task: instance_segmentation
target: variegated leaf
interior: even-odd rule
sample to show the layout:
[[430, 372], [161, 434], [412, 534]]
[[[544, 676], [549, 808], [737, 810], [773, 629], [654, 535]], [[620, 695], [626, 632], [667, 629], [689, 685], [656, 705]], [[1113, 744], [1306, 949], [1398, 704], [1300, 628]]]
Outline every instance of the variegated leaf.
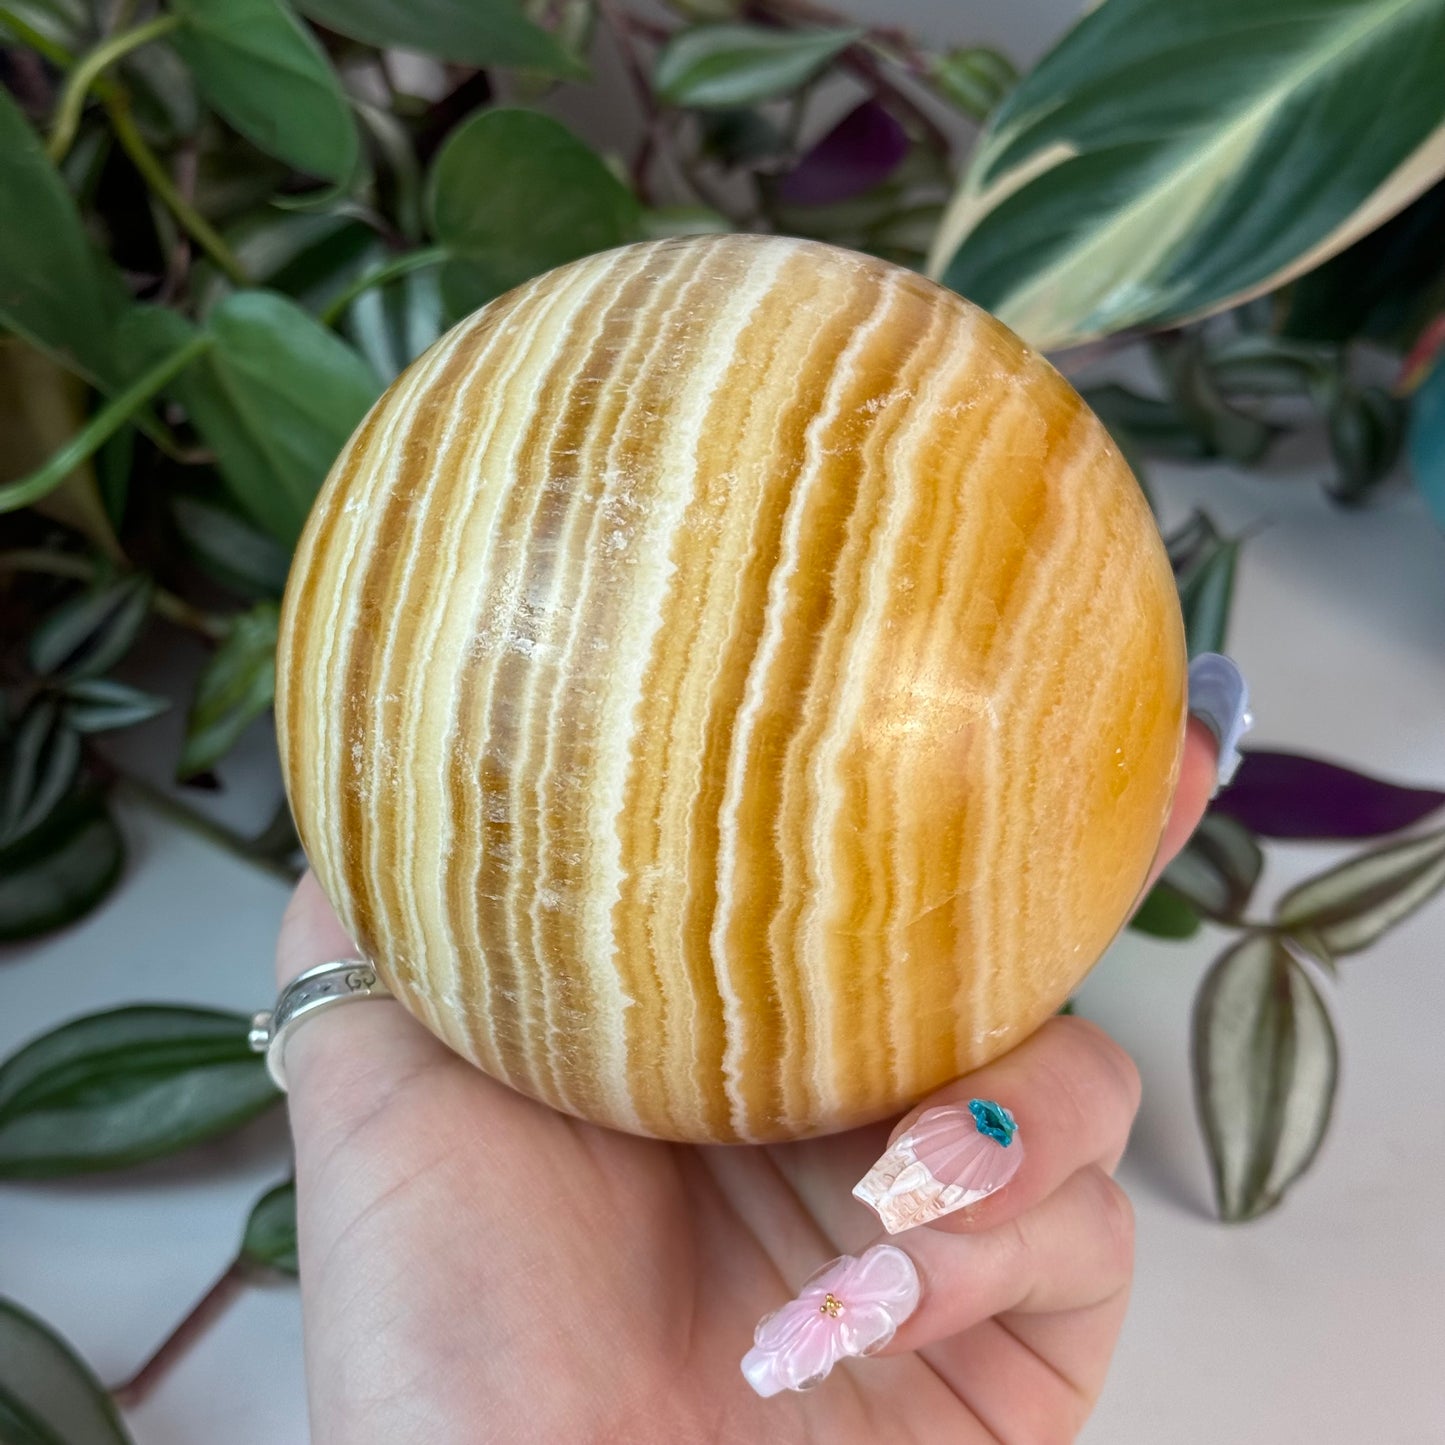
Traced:
[[1233, 305], [1311, 269], [1388, 219], [1445, 173], [1445, 0], [1223, 0], [1187, 5], [1160, 0], [1104, 0], [1013, 90], [992, 118], [936, 243], [931, 270], [951, 286], [994, 311], [1035, 345], [1054, 349], [1127, 328], [1171, 323]]

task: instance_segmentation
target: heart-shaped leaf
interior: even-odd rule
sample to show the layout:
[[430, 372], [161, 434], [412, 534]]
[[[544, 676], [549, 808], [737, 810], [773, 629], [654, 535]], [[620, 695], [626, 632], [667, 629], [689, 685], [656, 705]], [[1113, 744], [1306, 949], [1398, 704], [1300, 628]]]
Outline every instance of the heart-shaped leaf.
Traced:
[[717, 24], [688, 29], [673, 37], [658, 54], [653, 77], [658, 96], [674, 105], [705, 108], [746, 106], [788, 95], [807, 82], [866, 32], [853, 27], [810, 30], [785, 30], [745, 24]]
[[0, 1437], [9, 1445], [131, 1445], [131, 1439], [103, 1385], [67, 1344], [39, 1320], [12, 1301], [0, 1297]]
[[1279, 839], [1352, 839], [1378, 836], [1413, 826], [1445, 805], [1445, 791], [1402, 787], [1318, 758], [1253, 748], [1243, 755], [1243, 762], [1228, 787], [1223, 790], [1212, 805], [1212, 816], [1228, 815], [1256, 834]]
[[1292, 889], [1277, 903], [1276, 921], [1335, 957], [1363, 950], [1445, 888], [1445, 828], [1425, 835], [1364, 853]]
[[428, 207], [432, 230], [454, 258], [442, 272], [443, 293], [453, 313], [464, 314], [535, 275], [572, 260], [634, 240], [640, 228], [641, 210], [636, 200], [598, 156], [555, 119], [530, 111], [503, 108], [483, 111], [462, 124], [450, 136], [435, 160], [428, 182]]
[[1415, 394], [1410, 418], [1408, 446], [1412, 471], [1417, 484], [1430, 506], [1437, 523], [1445, 529], [1445, 356], [1436, 363]]
[[[1445, 49], [1445, 0], [1348, 0], [1322, 7], [1291, 0], [1214, 0], [1200, 7], [1146, 0], [1103, 0], [1014, 89], [992, 117], [940, 236], [931, 267], [946, 283], [994, 312], [1037, 347], [1051, 350], [1131, 327], [1155, 326], [1226, 307], [1274, 289], [1352, 243], [1413, 200], [1445, 172], [1445, 89], [1439, 85], [1439, 57]], [[1381, 106], [1378, 77], [1390, 76], [1390, 104]]]
[[1328, 1011], [1309, 972], [1282, 939], [1255, 933], [1225, 953], [1207, 973], [1195, 1002], [1193, 1024], [1193, 1062], [1196, 1102], [1211, 1160], [1220, 1215], [1227, 1221], [1248, 1220], [1275, 1208], [1290, 1185], [1310, 1166], [1328, 1127], [1337, 1083], [1338, 1047]]
[[10, 942], [32, 938], [71, 923], [98, 905], [118, 882], [124, 866], [125, 852], [122, 837], [100, 795], [82, 790], [60, 803], [37, 825], [0, 850], [0, 941]]
[[154, 587], [144, 574], [131, 574], [99, 584], [78, 594], [42, 619], [30, 638], [30, 662], [37, 673], [71, 680], [98, 676], [113, 667], [129, 652], [148, 616]]
[[240, 1260], [249, 1265], [273, 1269], [295, 1276], [298, 1270], [296, 1204], [294, 1180], [288, 1180], [264, 1194], [253, 1208], [247, 1222], [240, 1251]]
[[1263, 867], [1263, 854], [1251, 832], [1231, 817], [1212, 812], [1204, 818], [1182, 851], [1170, 862], [1160, 881], [1190, 903], [1197, 912], [1215, 920], [1236, 921], [1242, 916], [1249, 903]]
[[93, 249], [73, 201], [59, 174], [46, 158], [37, 136], [5, 89], [0, 87], [0, 250], [0, 325], [17, 333], [61, 362], [95, 381], [110, 381], [114, 377], [110, 332], [127, 300], [118, 272]]
[[264, 602], [233, 620], [230, 632], [218, 648], [199, 679], [194, 703], [188, 720], [187, 737], [178, 769], [182, 779], [210, 769], [234, 744], [248, 723], [271, 706], [275, 694], [275, 656], [280, 612], [276, 603]]
[[312, 35], [278, 0], [172, 0], [171, 9], [182, 22], [170, 39], [190, 69], [206, 101], [259, 149], [309, 174], [337, 182], [347, 181], [357, 168], [361, 148], [353, 116], [334, 70]]
[[167, 1155], [235, 1128], [277, 1102], [280, 1095], [248, 1042], [249, 1020], [243, 1016], [206, 1009], [140, 1005], [84, 1016], [30, 1042], [0, 1066], [0, 1178], [56, 1177], [121, 1167]]
[[399, 48], [434, 55], [446, 60], [480, 67], [497, 66], [522, 67], [558, 75], [578, 75], [579, 64], [549, 33], [527, 20], [514, 0], [299, 0], [298, 8], [311, 19], [333, 31], [378, 48]]
[[81, 733], [93, 733], [129, 727], [159, 715], [169, 707], [169, 700], [109, 678], [76, 681], [65, 689], [65, 716], [71, 727]]

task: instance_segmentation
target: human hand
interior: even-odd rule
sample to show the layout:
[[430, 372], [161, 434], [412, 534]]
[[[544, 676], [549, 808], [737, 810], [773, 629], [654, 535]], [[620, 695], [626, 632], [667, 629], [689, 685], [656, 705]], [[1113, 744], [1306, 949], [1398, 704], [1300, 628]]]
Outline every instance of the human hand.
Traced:
[[[1124, 1313], [1132, 1267], [1132, 1213], [1113, 1177], [1138, 1101], [1138, 1075], [1122, 1049], [1081, 1018], [1055, 1018], [1009, 1054], [938, 1092], [906, 1115], [977, 1098], [1003, 1102], [1019, 1122], [1019, 1167], [1005, 1186], [963, 1210], [891, 1238], [850, 1192], [890, 1142], [886, 1124], [793, 1145], [688, 1147], [639, 1139], [583, 1124], [518, 1095], [451, 1053], [397, 1006], [340, 1008], [296, 1031], [286, 1050], [296, 1156], [306, 1360], [314, 1445], [561, 1441], [680, 1442], [983, 1442], [1036, 1445], [1073, 1440], [1099, 1391]], [[882, 1242], [906, 1253], [868, 1256], [921, 1285], [913, 1310], [895, 1288], [889, 1300], [899, 1328], [876, 1360], [837, 1373], [822, 1390], [760, 1399], [738, 1370], [759, 1316], [789, 1301], [800, 1283], [835, 1255], [857, 1255]], [[355, 950], [309, 874], [288, 908], [278, 947], [279, 980]], [[1198, 820], [1214, 780], [1215, 741], [1192, 720], [1179, 792], [1157, 867], [1178, 851]]]

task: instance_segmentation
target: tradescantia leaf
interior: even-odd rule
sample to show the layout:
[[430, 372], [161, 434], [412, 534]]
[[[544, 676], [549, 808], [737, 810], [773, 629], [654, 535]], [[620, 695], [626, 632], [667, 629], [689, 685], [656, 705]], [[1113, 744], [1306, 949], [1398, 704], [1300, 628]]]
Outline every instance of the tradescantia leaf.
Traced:
[[1311, 975], [1284, 940], [1255, 933], [1222, 955], [1206, 976], [1194, 1004], [1192, 1059], [1197, 1107], [1210, 1156], [1220, 1216], [1231, 1223], [1254, 1218], [1276, 1207], [1289, 1186], [1309, 1168], [1328, 1128], [1338, 1077], [1338, 1047], [1329, 1013]]
[[1018, 72], [1011, 62], [997, 51], [981, 46], [952, 52], [933, 61], [930, 72], [934, 85], [955, 105], [973, 119], [982, 121], [995, 109], [1018, 81]]
[[717, 24], [685, 30], [671, 39], [658, 54], [653, 77], [658, 96], [674, 105], [707, 108], [747, 106], [784, 96], [802, 86], [866, 32], [853, 27], [798, 31], [743, 24]]
[[280, 1099], [260, 1056], [250, 1052], [248, 1018], [208, 1009], [140, 1005], [84, 1016], [32, 1041], [0, 1065], [0, 1178], [47, 1178], [117, 1168], [164, 1156], [234, 1129]]
[[1331, 958], [1363, 950], [1445, 888], [1445, 828], [1357, 856], [1288, 892], [1276, 905], [1277, 923], [1322, 948]]
[[1225, 647], [1239, 546], [1238, 540], [1228, 539], [1223, 541], [1185, 577], [1179, 578], [1179, 595], [1185, 623], [1189, 655], [1192, 659], [1204, 652], [1222, 652]]
[[249, 1265], [273, 1269], [295, 1276], [298, 1271], [296, 1204], [294, 1180], [288, 1180], [265, 1193], [253, 1208], [247, 1222], [239, 1255], [240, 1260]]
[[1373, 837], [1411, 827], [1445, 805], [1445, 791], [1399, 786], [1320, 759], [1264, 749], [1250, 749], [1233, 779], [1212, 804], [1211, 816], [1229, 815], [1257, 834], [1274, 838], [1349, 839]]
[[42, 693], [29, 703], [0, 748], [0, 846], [21, 838], [48, 817], [73, 787], [81, 763], [81, 742], [58, 700]]
[[314, 38], [278, 0], [173, 0], [172, 9], [182, 23], [170, 37], [208, 103], [259, 149], [307, 173], [340, 183], [355, 172], [360, 152], [357, 128], [338, 78]]
[[1430, 506], [1438, 524], [1445, 529], [1445, 357], [1441, 357], [1416, 392], [1411, 413], [1408, 444], [1411, 467], [1417, 484]]
[[1328, 490], [1338, 501], [1353, 504], [1362, 501], [1374, 486], [1386, 478], [1398, 459], [1404, 438], [1406, 409], [1403, 403], [1382, 387], [1346, 387], [1335, 397], [1328, 414], [1328, 435], [1337, 473]]
[[11, 942], [36, 937], [77, 920], [100, 903], [119, 881], [125, 860], [124, 842], [101, 796], [82, 790], [69, 796], [48, 812], [41, 821], [0, 850], [0, 941]]
[[126, 293], [116, 270], [92, 248], [74, 203], [61, 178], [45, 156], [38, 138], [4, 87], [0, 86], [0, 251], [0, 327], [15, 332], [62, 363], [101, 383], [112, 379], [110, 331], [126, 303]]
[[948, 284], [993, 311], [1037, 347], [1054, 349], [1131, 327], [1156, 326], [1217, 310], [1274, 289], [1338, 252], [1397, 212], [1445, 173], [1445, 90], [1439, 83], [1440, 54], [1445, 53], [1445, 0], [1214, 0], [1208, 5], [1163, 4], [1156, 0], [1104, 0], [1013, 90], [992, 118], [938, 238], [930, 269]]
[[30, 662], [37, 673], [73, 679], [94, 677], [109, 670], [130, 650], [148, 616], [153, 589], [150, 579], [142, 574], [132, 574], [95, 586], [79, 594], [45, 617], [30, 638]]
[[481, 67], [494, 66], [523, 67], [558, 75], [578, 75], [579, 65], [549, 33], [527, 20], [513, 0], [299, 0], [297, 8], [311, 19], [333, 31], [378, 48], [399, 48], [434, 55], [442, 59]]
[[1253, 835], [1233, 818], [1212, 812], [1204, 818], [1182, 851], [1170, 862], [1160, 881], [1206, 917], [1226, 921], [1237, 920], [1247, 907], [1263, 868], [1263, 854]]
[[641, 207], [598, 156], [558, 121], [531, 111], [503, 108], [483, 111], [462, 124], [449, 137], [435, 160], [428, 182], [428, 209], [433, 233], [454, 257], [442, 270], [442, 294], [455, 314], [466, 313], [523, 281], [566, 262], [634, 240], [640, 228]]
[[9, 1299], [0, 1298], [0, 1437], [9, 1445], [131, 1445], [131, 1440], [105, 1388], [68, 1345], [38, 1319]]
[[129, 727], [157, 716], [169, 707], [169, 700], [109, 678], [78, 680], [65, 688], [65, 719], [79, 733], [94, 733]]
[[1129, 928], [1152, 936], [1174, 940], [1187, 939], [1197, 933], [1202, 925], [1200, 917], [1190, 903], [1167, 885], [1157, 882], [1129, 921]]
[[174, 495], [171, 500], [172, 519], [180, 540], [197, 563], [223, 584], [248, 595], [279, 597], [284, 589], [290, 556], [282, 545], [241, 516], [235, 507], [219, 497], [187, 492]]
[[182, 779], [210, 769], [234, 744], [248, 723], [272, 705], [275, 686], [275, 656], [280, 612], [276, 603], [266, 602], [236, 617], [225, 640], [221, 643], [199, 679], [194, 704], [188, 719], [187, 738], [177, 770]]
[[798, 164], [777, 179], [777, 197], [786, 205], [812, 206], [837, 204], [852, 199], [887, 181], [905, 160], [910, 150], [910, 139], [900, 122], [875, 100], [866, 100], [847, 114], [798, 160]]

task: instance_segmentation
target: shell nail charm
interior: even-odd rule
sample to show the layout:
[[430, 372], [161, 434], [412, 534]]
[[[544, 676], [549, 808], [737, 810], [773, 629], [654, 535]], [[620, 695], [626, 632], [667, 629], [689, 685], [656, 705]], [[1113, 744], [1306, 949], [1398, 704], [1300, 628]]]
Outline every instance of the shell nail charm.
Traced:
[[1098, 421], [1051, 366], [983, 311], [904, 268], [816, 243], [753, 235], [648, 242], [570, 264], [518, 288], [457, 325], [395, 382], [347, 443], [314, 507], [287, 584], [278, 657], [278, 725], [287, 790], [307, 854], [344, 924], [400, 1001], [447, 1044], [497, 1078], [565, 1112], [636, 1133], [694, 1142], [804, 1137], [877, 1120], [1007, 1050], [1054, 1012], [1120, 929], [1146, 878], [1172, 799], [1186, 725], [1186, 646], [1170, 568], [1142, 493]]

